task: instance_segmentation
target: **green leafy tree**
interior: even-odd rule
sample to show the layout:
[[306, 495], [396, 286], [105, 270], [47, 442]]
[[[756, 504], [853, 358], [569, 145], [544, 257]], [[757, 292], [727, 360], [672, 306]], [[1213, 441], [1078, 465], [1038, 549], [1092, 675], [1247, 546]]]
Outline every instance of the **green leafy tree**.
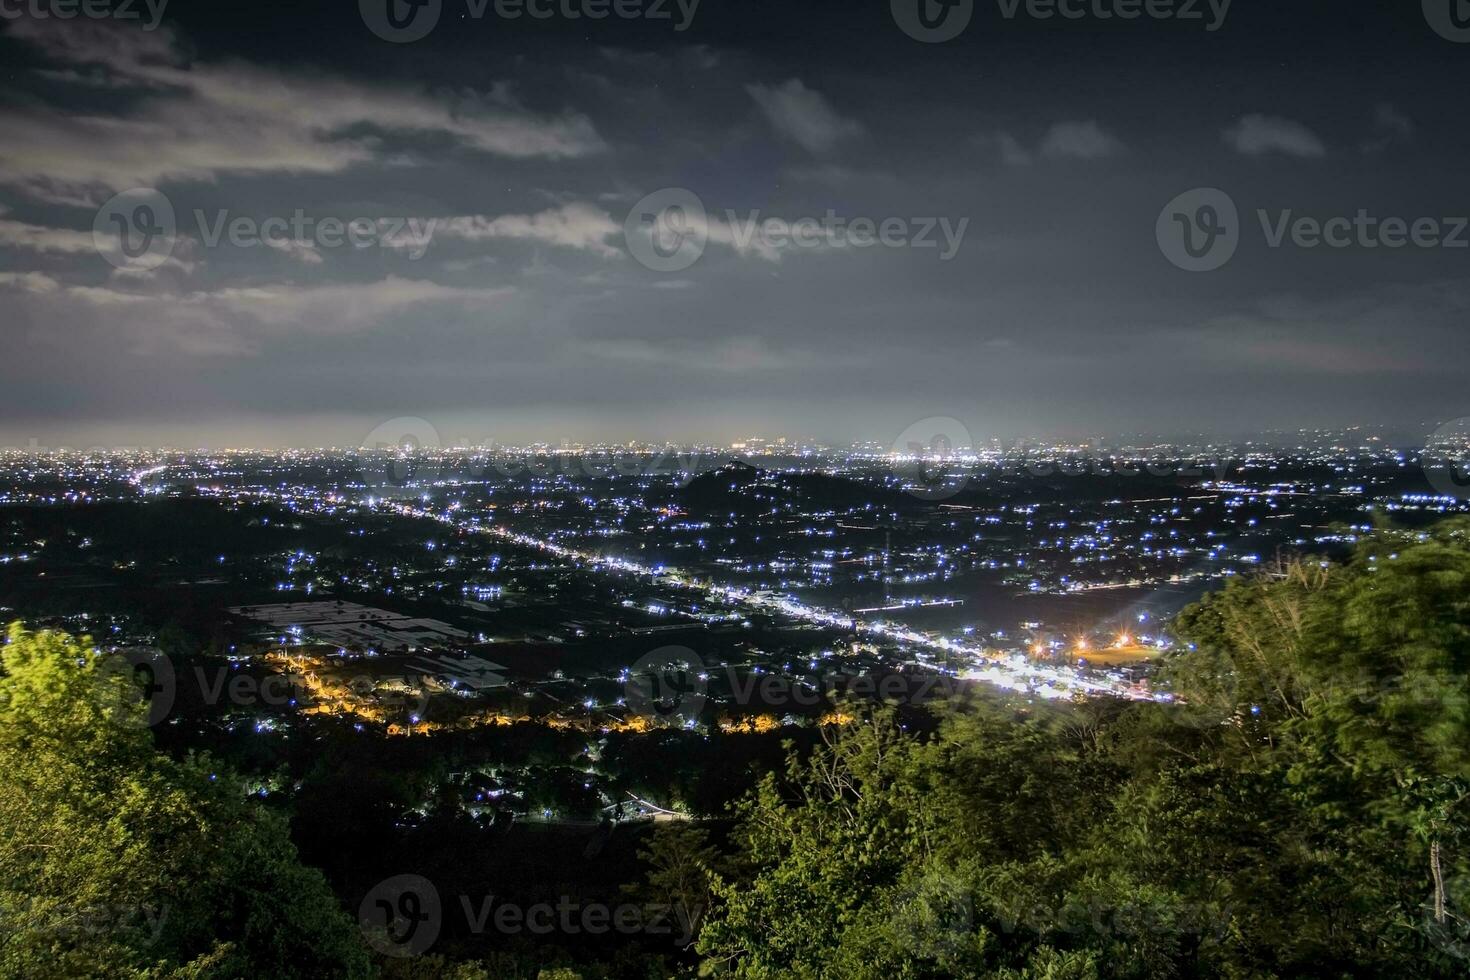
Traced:
[[355, 977], [368, 975], [368, 959], [349, 918], [341, 910], [320, 874], [299, 864], [282, 819], [245, 799], [241, 781], [199, 757], [177, 762], [156, 752], [133, 677], [110, 670], [90, 642], [55, 632], [31, 633], [12, 625], [0, 661], [0, 977]]
[[1233, 583], [1182, 613], [1174, 627], [1180, 643], [1159, 678], [1174, 703], [1000, 709], [979, 702], [950, 711], [933, 738], [904, 734], [883, 711], [833, 733], [808, 759], [793, 756], [783, 777], [769, 776], [741, 806], [735, 870], [714, 879], [715, 902], [698, 940], [706, 974], [745, 977], [1112, 977], [1463, 976], [1470, 961], [1470, 875], [1465, 864], [1470, 754], [1470, 521], [1416, 533], [1384, 529], [1364, 541], [1345, 565], [1287, 560], [1258, 577]]
[[[1421, 533], [1382, 529], [1364, 540], [1346, 565], [1329, 569], [1301, 562], [1286, 563], [1276, 575], [1239, 584], [1215, 594], [1181, 616], [1178, 633], [1195, 647], [1182, 661], [1199, 657], [1225, 664], [1237, 682], [1229, 722], [1215, 729], [1225, 743], [1247, 753], [1258, 765], [1282, 767], [1295, 786], [1329, 783], [1335, 791], [1317, 799], [1318, 816], [1330, 821], [1351, 813], [1355, 826], [1400, 836], [1399, 863], [1419, 865], [1428, 900], [1397, 894], [1400, 926], [1430, 937], [1435, 950], [1470, 948], [1470, 910], [1451, 897], [1452, 885], [1466, 880], [1467, 813], [1470, 809], [1470, 522], [1458, 518]], [[1185, 702], [1200, 695], [1200, 689], [1187, 680], [1180, 688]]]
[[674, 823], [657, 826], [646, 845], [638, 849], [637, 856], [647, 869], [643, 883], [623, 888], [626, 893], [650, 903], [670, 907], [680, 930], [693, 935], [698, 929], [705, 911], [712, 901], [712, 878], [723, 863], [719, 851], [711, 845], [706, 831], [687, 823]]

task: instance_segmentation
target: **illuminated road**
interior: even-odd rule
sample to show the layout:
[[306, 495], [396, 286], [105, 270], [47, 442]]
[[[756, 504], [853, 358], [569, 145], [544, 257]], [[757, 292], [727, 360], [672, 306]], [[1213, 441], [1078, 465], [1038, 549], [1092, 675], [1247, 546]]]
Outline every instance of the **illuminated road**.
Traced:
[[[582, 570], [647, 578], [658, 585], [719, 599], [755, 612], [778, 614], [801, 622], [847, 630], [896, 643], [911, 650], [925, 651], [970, 665], [957, 675], [964, 679], [987, 683], [1010, 691], [1048, 699], [1066, 699], [1079, 695], [1106, 695], [1138, 700], [1165, 700], [1133, 684], [1066, 667], [1034, 664], [1019, 654], [1006, 654], [950, 639], [933, 637], [892, 623], [856, 619], [849, 614], [802, 603], [793, 598], [698, 579], [666, 566], [648, 566], [624, 559], [589, 553], [459, 514], [458, 504], [440, 513], [400, 500], [370, 498], [359, 501], [334, 494], [305, 491], [231, 490], [202, 485], [195, 488], [207, 494], [257, 496], [297, 506], [313, 508], [360, 505], [410, 517], [430, 520], [467, 533], [482, 534], [545, 553]], [[155, 474], [159, 468], [135, 475], [135, 483]]]

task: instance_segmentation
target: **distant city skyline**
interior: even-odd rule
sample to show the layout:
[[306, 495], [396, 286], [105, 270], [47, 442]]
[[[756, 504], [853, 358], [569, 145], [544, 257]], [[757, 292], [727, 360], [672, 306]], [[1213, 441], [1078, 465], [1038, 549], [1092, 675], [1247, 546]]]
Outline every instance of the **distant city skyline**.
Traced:
[[[1323, 443], [1414, 449], [1468, 431], [1462, 420], [1402, 427], [1382, 426], [1307, 427], [1240, 432], [1130, 432], [993, 434], [977, 429], [954, 430], [951, 426], [926, 425], [927, 437], [821, 437], [810, 435], [760, 435], [747, 432], [739, 436], [655, 435], [628, 432], [605, 436], [544, 438], [536, 436], [513, 437], [465, 427], [423, 428], [428, 419], [401, 417], [384, 421], [366, 433], [341, 423], [323, 428], [324, 437], [310, 439], [311, 428], [298, 432], [297, 441], [284, 443], [252, 442], [248, 428], [238, 437], [212, 441], [189, 441], [189, 427], [179, 427], [179, 437], [150, 443], [28, 436], [18, 439], [0, 439], [0, 452], [108, 451], [113, 452], [284, 452], [313, 450], [347, 452], [398, 445], [438, 450], [576, 451], [580, 449], [684, 447], [705, 449], [732, 454], [795, 451], [802, 449], [895, 453], [920, 445], [933, 448], [948, 446], [985, 453], [1035, 451], [1081, 448], [1103, 453], [1171, 446], [1184, 450], [1218, 446], [1258, 445], [1285, 448]], [[258, 429], [258, 435], [270, 435], [275, 429]], [[134, 431], [118, 429], [118, 436]]]

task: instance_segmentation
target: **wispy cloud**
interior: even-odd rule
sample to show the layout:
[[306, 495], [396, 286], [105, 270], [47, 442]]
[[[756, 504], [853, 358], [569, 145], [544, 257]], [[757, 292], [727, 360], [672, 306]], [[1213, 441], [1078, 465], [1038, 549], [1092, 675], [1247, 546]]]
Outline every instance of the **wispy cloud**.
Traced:
[[369, 85], [323, 74], [264, 68], [240, 61], [202, 62], [191, 60], [168, 32], [126, 32], [95, 22], [77, 21], [55, 26], [49, 21], [23, 19], [11, 23], [10, 36], [29, 43], [53, 61], [89, 68], [88, 83], [127, 93], [131, 98], [115, 113], [66, 114], [30, 106], [0, 112], [0, 181], [25, 188], [40, 197], [86, 199], [88, 187], [121, 188], [173, 179], [214, 180], [220, 173], [333, 173], [380, 156], [380, 142], [366, 133], [440, 134], [488, 154], [520, 158], [577, 158], [606, 148], [591, 121], [579, 114], [540, 115], [527, 110], [507, 87], [439, 94], [411, 88]]
[[0, 283], [31, 297], [37, 322], [68, 321], [87, 325], [122, 340], [134, 353], [147, 355], [230, 356], [258, 354], [268, 342], [291, 338], [332, 338], [370, 332], [420, 309], [485, 311], [501, 304], [515, 291], [509, 287], [470, 288], [446, 286], [427, 280], [390, 276], [375, 281], [314, 284], [281, 283], [178, 292], [153, 283], [65, 286], [50, 277], [34, 273], [10, 273]]
[[842, 141], [862, 134], [865, 130], [858, 122], [841, 116], [821, 93], [808, 88], [800, 79], [794, 78], [775, 86], [757, 84], [747, 85], [746, 89], [775, 130], [813, 153], [825, 153]]
[[94, 238], [90, 232], [40, 226], [14, 220], [0, 218], [0, 247], [18, 248], [36, 252], [69, 253], [89, 253], [95, 250]]
[[1374, 119], [1375, 135], [1363, 143], [1363, 152], [1372, 153], [1381, 152], [1396, 143], [1409, 141], [1413, 138], [1416, 128], [1412, 120], [1390, 103], [1380, 101], [1375, 108]]
[[1039, 158], [1053, 160], [1095, 160], [1115, 156], [1125, 152], [1126, 148], [1122, 141], [1108, 131], [1096, 120], [1060, 121], [1049, 126], [1034, 149], [1028, 148], [1012, 134], [1004, 131], [978, 137], [973, 141], [981, 146], [994, 148], [999, 152], [1002, 162], [1011, 167], [1029, 166]]
[[32, 293], [54, 293], [62, 287], [57, 280], [45, 274], [34, 272], [0, 272], [0, 287], [19, 290]]
[[1222, 135], [1226, 143], [1239, 153], [1249, 156], [1261, 156], [1273, 153], [1279, 153], [1301, 158], [1318, 158], [1327, 154], [1326, 146], [1316, 134], [1303, 124], [1288, 119], [1258, 114], [1248, 114], [1235, 125], [1224, 130]]
[[522, 239], [560, 247], [590, 251], [604, 257], [616, 257], [623, 253], [608, 241], [621, 235], [622, 228], [605, 210], [589, 204], [574, 202], [533, 214], [515, 214], [490, 217], [480, 215], [456, 216], [437, 220], [436, 234], [472, 241], [495, 239]]
[[1123, 143], [1104, 130], [1098, 122], [1089, 120], [1077, 122], [1059, 122], [1050, 127], [1039, 147], [1041, 155], [1050, 158], [1072, 158], [1088, 160], [1112, 156], [1123, 151]]

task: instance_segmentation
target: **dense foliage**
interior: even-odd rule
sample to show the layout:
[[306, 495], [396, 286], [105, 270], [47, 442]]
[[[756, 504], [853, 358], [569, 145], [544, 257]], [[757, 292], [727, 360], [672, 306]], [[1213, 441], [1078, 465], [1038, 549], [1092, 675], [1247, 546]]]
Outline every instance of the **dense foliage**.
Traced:
[[132, 677], [98, 657], [90, 644], [55, 632], [29, 633], [12, 626], [0, 663], [0, 977], [33, 980], [51, 977], [350, 977], [366, 975], [369, 962], [353, 925], [319, 874], [299, 864], [283, 820], [246, 799], [242, 786], [201, 758], [176, 761], [156, 752]]
[[[569, 968], [524, 949], [459, 963], [444, 953], [389, 962], [371, 955], [322, 875], [301, 865], [280, 816], [245, 797], [240, 780], [201, 757], [159, 754], [128, 678], [105, 670], [88, 642], [12, 628], [0, 665], [0, 977], [368, 976], [409, 977], [659, 977], [683, 964], [705, 976], [828, 978], [1464, 977], [1470, 961], [1470, 522], [1449, 522], [1423, 534], [1386, 530], [1367, 537], [1345, 565], [1295, 561], [1221, 590], [1182, 613], [1158, 683], [1173, 703], [942, 704], [937, 726], [882, 708], [852, 706], [853, 724], [825, 728], [817, 747], [798, 748], [739, 805], [731, 838], [686, 823], [656, 831], [639, 853], [645, 873], [626, 896], [675, 908], [697, 937], [689, 949], [648, 957], [631, 945], [617, 961]], [[310, 849], [326, 854], [333, 806], [345, 817], [337, 846], [353, 841], [351, 791], [372, 773], [349, 769], [296, 799]], [[450, 808], [435, 817], [435, 835], [463, 824]], [[455, 862], [475, 864], [467, 844]]]
[[1236, 582], [1186, 611], [1176, 624], [1180, 647], [1163, 672], [1177, 697], [1175, 704], [1094, 705], [1002, 717], [991, 711], [954, 710], [932, 740], [908, 735], [881, 711], [834, 735], [826, 746], [767, 780], [743, 806], [742, 872], [713, 876], [716, 901], [698, 941], [706, 973], [753, 977], [1109, 977], [1464, 976], [1470, 968], [1470, 803], [1470, 525], [1452, 522], [1420, 536], [1386, 531], [1365, 541], [1345, 566], [1291, 562], [1255, 580]]

